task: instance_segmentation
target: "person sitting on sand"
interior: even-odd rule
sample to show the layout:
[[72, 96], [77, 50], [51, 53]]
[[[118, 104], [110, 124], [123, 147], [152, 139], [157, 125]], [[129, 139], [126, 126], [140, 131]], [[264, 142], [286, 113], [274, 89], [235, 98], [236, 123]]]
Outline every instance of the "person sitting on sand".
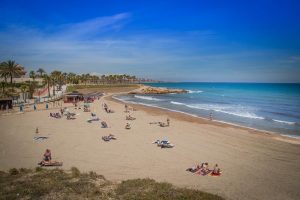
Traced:
[[200, 169], [197, 173], [204, 176], [208, 174], [210, 172], [207, 161], [206, 163], [202, 163]]
[[107, 113], [113, 113], [114, 111], [110, 109], [109, 110], [108, 108]]
[[125, 127], [125, 129], [131, 129], [131, 127], [129, 123], [127, 123]]
[[43, 156], [44, 156], [43, 161], [40, 163], [44, 165], [46, 163], [51, 163], [52, 158], [50, 149], [46, 149], [46, 150]]
[[44, 157], [42, 161], [39, 163], [38, 164], [42, 166], [62, 166], [63, 164], [62, 162], [54, 161], [52, 159], [51, 153], [50, 149], [46, 149], [46, 150], [43, 156]]
[[106, 122], [104, 121], [101, 122], [102, 128], [108, 128], [108, 126]]
[[221, 174], [221, 171], [219, 167], [218, 168], [218, 164], [216, 164], [211, 174], [211, 175], [218, 176]]

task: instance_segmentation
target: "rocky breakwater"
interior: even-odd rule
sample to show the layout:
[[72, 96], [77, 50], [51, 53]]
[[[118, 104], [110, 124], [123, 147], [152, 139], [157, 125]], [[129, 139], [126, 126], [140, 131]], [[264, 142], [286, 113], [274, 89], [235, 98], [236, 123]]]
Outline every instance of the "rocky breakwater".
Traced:
[[143, 86], [139, 88], [128, 93], [131, 94], [163, 94], [178, 93], [176, 94], [183, 93], [188, 93], [188, 91], [181, 89], [171, 89], [167, 88], [153, 87], [147, 86]]

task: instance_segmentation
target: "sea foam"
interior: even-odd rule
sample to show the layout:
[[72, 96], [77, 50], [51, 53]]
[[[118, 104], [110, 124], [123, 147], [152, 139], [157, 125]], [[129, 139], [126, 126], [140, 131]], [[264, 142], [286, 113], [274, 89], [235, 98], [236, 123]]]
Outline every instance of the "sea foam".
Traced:
[[146, 100], [153, 101], [164, 101], [162, 99], [154, 98], [156, 97], [146, 96], [134, 95], [135, 98]]

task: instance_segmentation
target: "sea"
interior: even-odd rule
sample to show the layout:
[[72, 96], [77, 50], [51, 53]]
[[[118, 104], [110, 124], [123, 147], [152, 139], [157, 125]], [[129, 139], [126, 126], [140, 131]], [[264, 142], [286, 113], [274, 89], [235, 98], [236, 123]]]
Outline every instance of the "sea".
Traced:
[[300, 84], [262, 83], [215, 83], [182, 82], [178, 83], [144, 83], [148, 86], [158, 87], [184, 89], [189, 92], [185, 94], [143, 95], [128, 95], [116, 96], [115, 98], [125, 102], [140, 104], [148, 106], [157, 107], [188, 114], [196, 117], [200, 117], [209, 119], [210, 117], [214, 120], [237, 125], [271, 132], [294, 138], [300, 138]]

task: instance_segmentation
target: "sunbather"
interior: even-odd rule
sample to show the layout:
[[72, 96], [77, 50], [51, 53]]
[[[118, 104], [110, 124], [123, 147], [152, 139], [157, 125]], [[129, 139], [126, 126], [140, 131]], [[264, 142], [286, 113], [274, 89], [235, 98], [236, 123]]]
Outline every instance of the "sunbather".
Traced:
[[47, 163], [50, 163], [52, 158], [50, 149], [46, 149], [46, 150], [43, 156], [43, 159], [39, 164], [43, 166], [44, 165]]
[[163, 122], [159, 122], [159, 126], [164, 127], [168, 127], [169, 125]]
[[102, 139], [107, 142], [108, 141], [113, 140], [111, 139], [116, 140], [116, 137], [114, 135], [110, 134], [107, 136], [103, 136]]
[[219, 167], [218, 168], [218, 164], [216, 164], [211, 174], [213, 176], [220, 176], [221, 175], [221, 171]]
[[104, 121], [101, 122], [102, 128], [108, 128], [108, 126], [106, 122]]
[[197, 172], [198, 174], [204, 176], [210, 173], [211, 171], [208, 166], [208, 165], [207, 161], [206, 163], [202, 163], [201, 165], [201, 169]]
[[194, 166], [190, 168], [186, 169], [186, 171], [190, 171], [190, 172], [194, 173], [201, 169], [202, 168], [198, 165], [196, 166]]
[[127, 117], [126, 115], [126, 120], [135, 120], [137, 118], [135, 118], [130, 115], [128, 115]]
[[125, 129], [131, 129], [131, 127], [129, 123], [127, 123], [125, 127]]
[[43, 160], [39, 163], [38, 164], [42, 166], [62, 166], [63, 163], [62, 162], [52, 161], [52, 158], [50, 149], [46, 149], [46, 150], [43, 156], [44, 156]]

